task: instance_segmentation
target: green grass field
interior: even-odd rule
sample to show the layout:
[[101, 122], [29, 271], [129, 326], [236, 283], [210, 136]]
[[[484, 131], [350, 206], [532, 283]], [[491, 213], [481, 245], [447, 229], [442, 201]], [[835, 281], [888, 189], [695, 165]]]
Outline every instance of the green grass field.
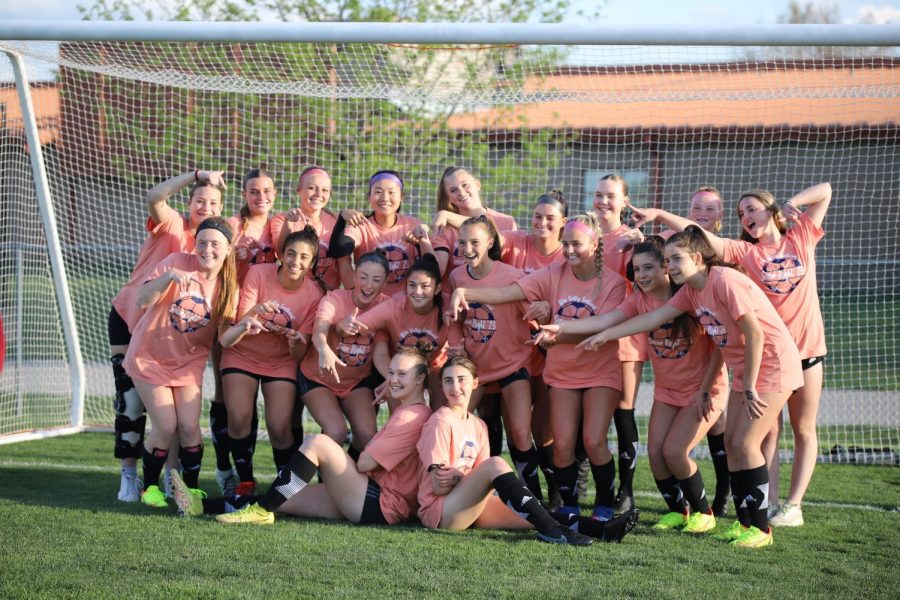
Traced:
[[[0, 598], [117, 597], [158, 598], [326, 597], [330, 598], [457, 597], [577, 598], [586, 597], [680, 597], [896, 598], [900, 584], [900, 468], [821, 465], [817, 468], [804, 509], [807, 526], [775, 531], [775, 546], [759, 551], [741, 551], [706, 538], [649, 529], [663, 511], [644, 458], [637, 468], [636, 491], [643, 518], [635, 531], [620, 545], [597, 544], [585, 550], [539, 544], [531, 534], [499, 531], [433, 532], [416, 526], [368, 527], [284, 518], [271, 527], [226, 527], [207, 519], [179, 519], [173, 510], [159, 511], [115, 501], [119, 475], [111, 456], [112, 434], [81, 435], [0, 447]], [[261, 480], [266, 485], [274, 474], [269, 447], [261, 442], [256, 456]], [[209, 448], [200, 485], [214, 493]], [[712, 487], [711, 464], [700, 464]]]

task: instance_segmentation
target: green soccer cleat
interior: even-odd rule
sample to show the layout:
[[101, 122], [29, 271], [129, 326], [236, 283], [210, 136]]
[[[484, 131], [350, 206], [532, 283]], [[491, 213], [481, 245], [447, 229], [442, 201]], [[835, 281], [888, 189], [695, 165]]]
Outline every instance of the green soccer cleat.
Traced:
[[206, 492], [198, 489], [193, 489], [188, 487], [177, 470], [173, 470], [171, 474], [171, 483], [174, 499], [180, 515], [186, 517], [191, 517], [198, 516], [203, 514], [203, 506], [202, 499], [207, 496]]
[[274, 513], [266, 510], [255, 503], [247, 506], [240, 510], [230, 513], [217, 515], [215, 519], [221, 523], [230, 524], [245, 524], [268, 525], [273, 524], [275, 520]]
[[149, 485], [141, 494], [141, 502], [145, 505], [155, 508], [165, 508], [168, 506], [164, 492], [160, 489], [158, 485]]
[[731, 542], [731, 545], [744, 548], [759, 548], [769, 546], [773, 544], [773, 535], [771, 526], [768, 532], [764, 532], [754, 526], [747, 529], [736, 539]]
[[736, 520], [723, 532], [714, 536], [715, 539], [727, 542], [732, 542], [739, 538], [748, 528], [744, 527], [740, 522]]
[[716, 526], [716, 520], [713, 514], [695, 512], [690, 514], [687, 523], [682, 529], [683, 532], [692, 533], [705, 533], [713, 530]]
[[662, 530], [666, 530], [679, 529], [686, 526], [689, 521], [688, 515], [680, 512], [670, 512], [662, 516], [659, 521], [653, 526], [653, 529]]

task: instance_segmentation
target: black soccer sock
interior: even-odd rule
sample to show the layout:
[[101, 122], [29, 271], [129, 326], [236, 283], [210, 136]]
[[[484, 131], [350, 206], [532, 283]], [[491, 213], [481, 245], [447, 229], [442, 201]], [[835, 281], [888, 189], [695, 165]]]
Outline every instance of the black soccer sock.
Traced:
[[716, 476], [716, 481], [715, 498], [724, 503], [730, 489], [729, 484], [727, 457], [723, 433], [718, 435], [708, 434], [707, 439], [708, 445]]
[[493, 486], [504, 503], [515, 512], [534, 526], [541, 534], [558, 534], [561, 529], [560, 525], [544, 508], [538, 500], [530, 491], [512, 472], [500, 475], [493, 480]]
[[690, 507], [692, 512], [709, 513], [710, 510], [706, 495], [702, 474], [698, 468], [694, 473], [686, 479], [678, 481], [680, 487], [683, 492], [684, 496]]
[[285, 467], [280, 471], [265, 495], [259, 502], [260, 506], [266, 510], [273, 511], [302, 490], [309, 483], [316, 472], [317, 466], [308, 459], [301, 451], [294, 453]]
[[190, 488], [197, 488], [198, 484], [201, 467], [203, 452], [203, 444], [187, 447], [181, 446], [179, 449], [179, 460], [181, 464], [182, 476], [185, 484]]
[[224, 403], [211, 402], [209, 412], [209, 421], [210, 431], [215, 453], [217, 469], [224, 471], [229, 471], [232, 467], [229, 457], [229, 450], [227, 438], [228, 425], [227, 410]]
[[658, 489], [667, 505], [670, 512], [687, 513], [687, 507], [683, 492], [678, 481], [673, 475], [663, 480], [657, 479], [655, 481]]
[[237, 511], [248, 505], [259, 501], [263, 497], [259, 495], [248, 495], [244, 496], [234, 496], [214, 498], [202, 498], [204, 514], [218, 515]]
[[280, 472], [285, 465], [289, 462], [292, 456], [297, 451], [293, 444], [285, 449], [279, 449], [272, 447], [273, 458], [277, 472]]
[[259, 424], [259, 420], [258, 409], [254, 400], [251, 424], [250, 435], [251, 440], [249, 448], [252, 457], [255, 453], [258, 438]]
[[745, 503], [744, 498], [746, 494], [744, 471], [730, 471], [729, 476], [733, 500], [738, 521], [745, 527], [750, 527], [750, 514]]
[[168, 449], [153, 448], [150, 452], [143, 446], [142, 455], [142, 464], [144, 487], [146, 489], [153, 485], [159, 486], [160, 475], [168, 457]]
[[577, 487], [578, 465], [577, 461], [565, 467], [555, 467], [555, 474], [560, 493], [564, 506], [570, 509], [574, 508], [578, 510], [578, 491]]
[[553, 443], [537, 448], [539, 466], [544, 475], [547, 486], [547, 495], [548, 501], [551, 505], [555, 498], [559, 497], [559, 491], [555, 475], [555, 470], [552, 459], [553, 455]]
[[768, 500], [769, 490], [769, 479], [768, 470], [765, 464], [762, 466], [744, 471], [745, 477], [747, 507], [749, 512], [751, 525], [755, 526], [765, 533], [769, 528], [767, 511], [769, 504]]
[[538, 472], [538, 453], [536, 449], [533, 445], [528, 449], [524, 451], [518, 450], [510, 442], [509, 447], [509, 452], [515, 468], [521, 480], [536, 497], [540, 501], [544, 500], [543, 499]]
[[615, 465], [613, 459], [602, 465], [596, 465], [591, 462], [591, 470], [594, 478], [595, 486], [595, 506], [609, 507], [613, 507], [615, 500]]
[[487, 426], [490, 451], [490, 456], [501, 456], [503, 449], [503, 424], [501, 414], [496, 414], [481, 418]]
[[637, 459], [638, 433], [634, 409], [615, 409], [614, 418], [618, 441], [620, 491], [632, 495], [633, 481]]
[[354, 460], [354, 461], [358, 461], [361, 453], [352, 443], [348, 447], [347, 452], [348, 456]]
[[252, 447], [254, 444], [254, 436], [252, 433], [244, 438], [236, 438], [228, 436], [228, 444], [232, 456], [239, 481], [245, 482], [254, 480], [253, 469], [253, 456]]
[[588, 517], [560, 512], [550, 513], [562, 526], [602, 541], [611, 542], [620, 542], [634, 527], [638, 520], [639, 511], [631, 510], [607, 521], [601, 521]]

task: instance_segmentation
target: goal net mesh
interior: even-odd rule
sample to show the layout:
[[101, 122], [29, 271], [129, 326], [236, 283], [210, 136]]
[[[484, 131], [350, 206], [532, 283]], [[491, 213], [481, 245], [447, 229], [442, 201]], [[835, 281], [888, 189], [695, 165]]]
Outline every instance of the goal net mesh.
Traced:
[[[21, 54], [27, 67], [87, 377], [86, 424], [111, 424], [113, 387], [106, 330], [109, 301], [128, 277], [146, 232], [145, 191], [161, 180], [199, 167], [227, 172], [226, 217], [240, 208], [240, 176], [251, 167], [264, 166], [274, 173], [279, 191], [277, 211], [296, 205], [295, 183], [302, 167], [315, 163], [328, 168], [334, 177], [332, 208], [366, 207], [365, 184], [369, 174], [384, 167], [399, 170], [407, 181], [404, 210], [428, 219], [435, 209], [436, 181], [446, 165], [465, 165], [481, 180], [485, 204], [514, 216], [528, 229], [534, 200], [550, 187], [564, 190], [573, 213], [587, 209], [598, 177], [616, 171], [629, 182], [631, 203], [687, 214], [689, 193], [700, 185], [717, 186], [725, 198], [724, 236], [739, 235], [735, 204], [741, 190], [767, 188], [781, 201], [813, 184], [830, 180], [835, 193], [817, 253], [818, 281], [829, 346], [819, 415], [820, 453], [824, 460], [895, 463], [900, 446], [900, 355], [892, 329], [898, 319], [900, 139], [900, 62], [894, 49], [818, 48], [461, 46], [440, 47], [381, 44], [166, 43], [115, 42], [0, 42], [0, 49]], [[0, 280], [0, 306], [7, 338], [7, 361], [0, 379], [0, 434], [69, 423], [69, 371], [52, 278], [11, 63], [0, 56]], [[637, 414], [649, 415], [653, 377], [646, 374]], [[782, 446], [786, 457], [793, 443], [788, 426]], [[183, 210], [184, 195], [170, 200]]]

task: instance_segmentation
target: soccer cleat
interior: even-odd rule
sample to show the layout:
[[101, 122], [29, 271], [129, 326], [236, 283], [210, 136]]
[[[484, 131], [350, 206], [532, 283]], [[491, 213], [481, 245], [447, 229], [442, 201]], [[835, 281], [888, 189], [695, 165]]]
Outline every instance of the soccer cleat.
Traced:
[[598, 521], [608, 521], [613, 518], [614, 514], [614, 510], [612, 507], [604, 506], [595, 506], [593, 509], [591, 518]]
[[136, 473], [123, 471], [121, 474], [120, 487], [117, 497], [119, 501], [128, 502], [139, 502], [141, 499], [141, 490], [143, 486], [142, 481], [137, 477]]
[[602, 538], [602, 541], [613, 543], [618, 543], [635, 527], [638, 522], [640, 513], [639, 509], [632, 509], [606, 522]]
[[166, 498], [169, 499], [174, 498], [171, 482], [171, 477], [172, 473], [177, 472], [177, 469], [171, 469], [170, 467], [166, 466], [164, 470], [163, 479], [163, 488]]
[[770, 520], [780, 511], [781, 505], [777, 503], [771, 503], [767, 508], [767, 519]]
[[233, 470], [221, 470], [217, 468], [215, 472], [215, 479], [223, 496], [234, 496], [237, 482]]
[[720, 518], [727, 516], [728, 506], [731, 500], [731, 496], [730, 493], [722, 496], [716, 496], [713, 501], [711, 508], [714, 516]]
[[731, 542], [733, 546], [745, 548], [758, 548], [773, 545], [773, 535], [771, 527], [768, 532], [764, 532], [753, 525], [747, 529], [736, 539]]
[[165, 494], [163, 492], [158, 485], [149, 485], [141, 494], [141, 502], [146, 505], [156, 508], [165, 508], [168, 506]]
[[689, 518], [687, 514], [673, 511], [663, 515], [655, 525], [653, 525], [653, 529], [664, 530], [679, 529], [687, 525]]
[[275, 520], [274, 513], [266, 510], [255, 503], [247, 506], [240, 510], [230, 513], [217, 515], [216, 520], [221, 523], [230, 524], [245, 524], [268, 525], [273, 524]]
[[576, 546], [590, 546], [593, 542], [593, 538], [574, 531], [566, 527], [560, 527], [558, 531], [551, 534], [545, 534], [538, 532], [537, 536], [540, 541], [548, 543], [559, 544], [564, 544]]
[[686, 524], [682, 529], [683, 532], [692, 533], [705, 533], [713, 530], [716, 526], [716, 520], [714, 515], [700, 512], [695, 512], [690, 514]]
[[798, 527], [804, 524], [803, 514], [800, 505], [789, 503], [785, 503], [779, 510], [770, 520], [770, 524], [777, 527]]
[[591, 467], [589, 458], [586, 457], [578, 463], [578, 473], [576, 481], [577, 493], [577, 498], [586, 498], [588, 491], [588, 481], [591, 474]]
[[202, 499], [207, 496], [206, 492], [198, 489], [190, 489], [178, 472], [173, 470], [171, 478], [171, 482], [174, 500], [181, 516], [188, 517], [198, 516], [203, 514], [203, 506]]
[[714, 535], [714, 539], [727, 542], [732, 542], [739, 538], [742, 534], [749, 529], [745, 527], [739, 521], [735, 520], [724, 532]]
[[634, 508], [634, 497], [632, 493], [620, 489], [615, 499], [614, 508], [614, 512], [617, 514], [622, 514]]
[[234, 495], [239, 496], [250, 496], [255, 494], [256, 486], [256, 481], [240, 481], [235, 487], [234, 491]]

